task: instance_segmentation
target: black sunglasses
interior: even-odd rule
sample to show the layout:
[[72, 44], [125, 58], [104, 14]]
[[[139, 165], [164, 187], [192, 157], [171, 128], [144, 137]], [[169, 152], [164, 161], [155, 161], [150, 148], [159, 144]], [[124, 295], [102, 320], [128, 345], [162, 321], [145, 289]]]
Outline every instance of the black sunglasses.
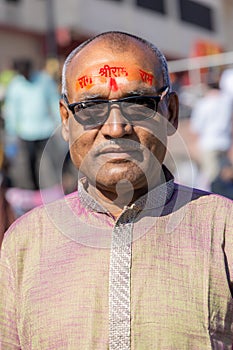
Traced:
[[158, 109], [158, 105], [161, 100], [166, 96], [170, 88], [166, 86], [160, 95], [152, 96], [143, 96], [139, 95], [135, 96], [131, 96], [119, 99], [113, 100], [106, 100], [98, 99], [72, 103], [70, 104], [65, 94], [62, 95], [62, 97], [73, 114], [76, 121], [82, 125], [91, 127], [95, 127], [104, 124], [108, 118], [111, 109], [111, 105], [118, 105], [122, 114], [128, 121], [133, 123], [146, 120], [154, 117]]

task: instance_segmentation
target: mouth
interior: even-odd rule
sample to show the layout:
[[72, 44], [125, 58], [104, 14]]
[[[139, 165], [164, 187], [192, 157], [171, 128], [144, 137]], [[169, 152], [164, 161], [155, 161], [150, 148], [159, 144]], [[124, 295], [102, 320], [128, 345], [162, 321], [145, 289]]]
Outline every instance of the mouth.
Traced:
[[128, 148], [120, 147], [105, 147], [98, 152], [98, 154], [106, 154], [111, 153], [116, 154], [121, 153], [119, 154], [123, 153], [127, 153], [138, 152], [138, 149], [134, 148], [130, 148], [126, 147]]
[[110, 150], [106, 150], [98, 155], [100, 156], [98, 157], [103, 157], [106, 162], [110, 162], [115, 163], [115, 162], [120, 163], [125, 163], [131, 161], [139, 161], [141, 158], [141, 156], [139, 152], [135, 150], [126, 150], [118, 149], [120, 150], [113, 149], [115, 150], [108, 149]]
[[134, 142], [128, 143], [128, 142], [120, 144], [112, 144], [112, 142], [107, 144], [106, 144], [99, 148], [96, 152], [95, 156], [98, 157], [102, 157], [106, 158], [107, 161], [113, 162], [117, 161], [126, 162], [132, 160], [136, 161], [140, 161], [142, 158], [142, 150], [139, 143]]

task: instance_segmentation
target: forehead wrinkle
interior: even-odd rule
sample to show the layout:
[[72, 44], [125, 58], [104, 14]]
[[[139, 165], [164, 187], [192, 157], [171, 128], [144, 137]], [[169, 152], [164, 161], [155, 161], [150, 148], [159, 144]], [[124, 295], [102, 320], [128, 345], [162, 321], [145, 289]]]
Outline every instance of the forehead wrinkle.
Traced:
[[[141, 88], [143, 89], [137, 89], [128, 91], [123, 94], [122, 95], [120, 98], [124, 97], [128, 97], [136, 95], [142, 96], [145, 95], [152, 95], [156, 93], [158, 93], [160, 92], [155, 90], [157, 89], [149, 88], [151, 89], [144, 88], [146, 89]], [[103, 96], [104, 95], [99, 93], [93, 94], [87, 93], [83, 93], [80, 98], [79, 100], [81, 101], [97, 99], [107, 99]]]
[[[144, 66], [145, 62], [142, 61], [142, 55], [145, 59], [145, 53], [140, 52], [140, 54], [135, 63], [139, 64], [143, 70], [150, 70], [153, 72], [156, 86], [153, 85], [149, 87], [140, 87], [138, 86], [133, 89], [132, 85], [130, 91], [125, 91], [124, 93], [124, 88], [123, 84], [119, 83], [119, 91], [120, 89], [123, 95], [129, 95], [130, 93], [135, 94], [135, 93], [142, 94], [148, 94], [155, 93], [160, 91], [163, 85], [163, 78], [159, 69], [160, 63], [156, 57], [152, 57], [154, 62], [150, 61], [150, 66]], [[73, 58], [71, 65], [69, 65], [67, 75], [69, 75], [68, 82], [69, 82], [67, 91], [70, 92], [73, 90], [72, 85], [76, 81], [76, 77], [83, 74], [85, 75], [86, 65], [87, 61], [84, 63], [82, 59], [80, 60], [80, 53]], [[106, 93], [104, 90], [96, 92], [94, 90], [99, 88], [97, 84], [91, 88], [87, 92], [83, 91], [80, 95], [79, 100], [83, 99], [87, 99], [100, 98], [110, 93], [106, 89]], [[79, 69], [81, 64], [82, 68], [77, 70], [78, 65]], [[102, 64], [108, 64], [107, 61]], [[93, 76], [99, 76], [99, 75], [93, 74]], [[125, 64], [128, 64], [127, 59]], [[93, 87], [93, 94], [91, 91]], [[85, 66], [83, 67], [83, 62]], [[141, 61], [141, 64], [138, 62]], [[92, 66], [95, 68], [95, 65]], [[129, 53], [132, 54], [132, 52]]]
[[[118, 98], [125, 97], [136, 95], [150, 95], [159, 94], [164, 88], [164, 86], [160, 86], [160, 84], [157, 86], [147, 86], [143, 84], [145, 83], [141, 83], [141, 86], [138, 85], [134, 87], [130, 86], [124, 90], [120, 88], [121, 92], [121, 96]], [[100, 91], [99, 86], [96, 85], [87, 91], [83, 91], [78, 97], [75, 102], [80, 101], [91, 99], [108, 99], [109, 93], [109, 91], [108, 86], [104, 87], [103, 88], [102, 86]]]
[[[153, 62], [153, 68], [158, 65], [160, 66], [159, 60], [149, 48], [143, 44], [131, 38], [127, 41], [128, 40], [124, 41], [125, 46], [121, 44], [119, 47], [108, 38], [107, 40], [99, 39], [94, 42], [90, 43], [87, 47], [83, 49], [74, 56], [72, 60], [70, 65], [73, 64], [77, 66], [80, 65], [85, 69], [91, 65], [95, 66], [96, 62], [102, 63], [104, 59], [108, 57], [109, 61], [122, 60], [121, 64], [122, 63], [127, 63], [125, 59], [127, 55], [131, 55], [131, 60], [135, 60], [136, 64], [140, 61], [145, 64], [147, 61], [151, 63]], [[92, 61], [91, 64], [88, 59], [90, 57]], [[149, 69], [145, 65], [144, 69]], [[160, 67], [157, 67], [159, 71]]]
[[99, 99], [103, 99], [103, 97], [100, 93], [92, 94], [88, 93], [84, 93], [80, 96], [79, 100], [83, 101], [84, 100]]

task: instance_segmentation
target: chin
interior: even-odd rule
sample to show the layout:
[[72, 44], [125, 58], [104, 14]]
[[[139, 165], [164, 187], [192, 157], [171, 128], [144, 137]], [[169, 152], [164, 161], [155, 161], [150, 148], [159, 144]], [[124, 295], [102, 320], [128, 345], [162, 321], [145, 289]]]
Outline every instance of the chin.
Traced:
[[103, 188], [108, 190], [112, 189], [115, 190], [116, 185], [120, 185], [123, 188], [127, 189], [129, 187], [137, 188], [141, 186], [147, 182], [146, 176], [145, 175], [141, 169], [121, 169], [117, 168], [119, 169], [112, 169], [109, 171], [99, 171], [94, 181], [95, 181], [96, 187]]

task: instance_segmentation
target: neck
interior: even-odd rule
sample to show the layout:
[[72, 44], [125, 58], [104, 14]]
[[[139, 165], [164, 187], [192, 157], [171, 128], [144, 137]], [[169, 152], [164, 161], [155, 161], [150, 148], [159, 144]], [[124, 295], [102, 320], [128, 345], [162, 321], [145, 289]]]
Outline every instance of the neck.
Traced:
[[133, 188], [132, 184], [127, 181], [120, 181], [115, 187], [110, 189], [108, 188], [103, 188], [102, 186], [94, 185], [89, 182], [88, 183], [87, 191], [92, 197], [98, 201], [98, 203], [108, 210], [114, 218], [118, 218], [125, 206], [129, 206], [142, 196], [146, 194], [150, 190], [155, 187], [156, 187], [165, 181], [164, 176], [160, 176], [157, 182], [153, 182], [152, 186], [145, 185], [137, 188]]
[[132, 187], [128, 190], [124, 190], [118, 189], [117, 192], [113, 192], [95, 187], [90, 184], [89, 183], [87, 191], [94, 198], [105, 208], [109, 211], [114, 218], [117, 218], [121, 213], [125, 206], [129, 206], [133, 203], [140, 197], [148, 192], [147, 189], [133, 190]]

